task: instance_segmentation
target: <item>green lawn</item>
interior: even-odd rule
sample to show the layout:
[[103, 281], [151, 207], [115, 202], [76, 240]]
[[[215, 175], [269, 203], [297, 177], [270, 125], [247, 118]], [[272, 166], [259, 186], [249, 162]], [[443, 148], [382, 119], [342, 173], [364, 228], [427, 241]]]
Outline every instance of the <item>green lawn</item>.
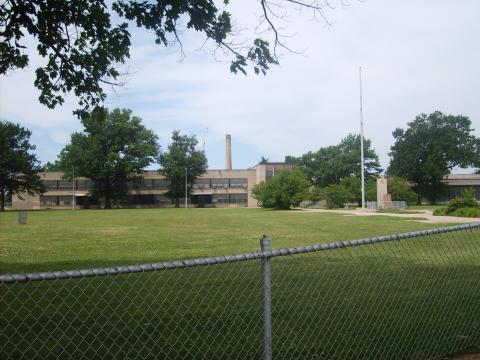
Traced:
[[[272, 285], [273, 359], [439, 359], [446, 355], [480, 347], [480, 230], [459, 232], [271, 259]], [[169, 359], [262, 359], [262, 284], [260, 260], [251, 260], [237, 263], [115, 276], [8, 284], [0, 284], [0, 358]], [[158, 210], [81, 211], [74, 214], [67, 211], [29, 213], [29, 225], [16, 225], [14, 213], [0, 214], [1, 224], [2, 270], [9, 271], [57, 269], [153, 261], [258, 250], [258, 239], [263, 233], [272, 236], [275, 248], [289, 247], [424, 229], [432, 226], [393, 217], [358, 217], [335, 214], [267, 211], [256, 209], [166, 209]]]
[[432, 228], [432, 225], [388, 217], [361, 217], [332, 214], [309, 213], [298, 211], [271, 211], [259, 209], [133, 209], [129, 210], [114, 210], [52, 211], [29, 211], [27, 225], [18, 225], [15, 212], [0, 213], [0, 273], [55, 270], [150, 262], [173, 259], [212, 256], [255, 251], [259, 249], [259, 238], [264, 234], [273, 238], [273, 248], [292, 247], [396, 233]]

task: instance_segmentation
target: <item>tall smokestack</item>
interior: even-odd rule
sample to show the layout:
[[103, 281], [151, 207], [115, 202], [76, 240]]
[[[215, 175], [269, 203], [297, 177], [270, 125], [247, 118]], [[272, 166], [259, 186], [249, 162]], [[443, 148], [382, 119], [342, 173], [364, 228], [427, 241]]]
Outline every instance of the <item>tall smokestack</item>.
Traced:
[[231, 136], [232, 135], [228, 134], [226, 136], [226, 156], [225, 169], [227, 170], [231, 170], [232, 168], [231, 146]]

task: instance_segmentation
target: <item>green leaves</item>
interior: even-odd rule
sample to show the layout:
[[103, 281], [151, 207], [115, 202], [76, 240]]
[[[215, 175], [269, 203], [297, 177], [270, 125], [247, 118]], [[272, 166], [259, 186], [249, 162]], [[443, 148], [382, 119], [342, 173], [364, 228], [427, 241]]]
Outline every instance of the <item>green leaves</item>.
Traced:
[[68, 177], [71, 177], [73, 167], [77, 176], [84, 176], [91, 179], [95, 184], [93, 192], [94, 196], [105, 198], [105, 205], [109, 208], [111, 199], [119, 199], [125, 196], [127, 192], [127, 182], [140, 179], [144, 168], [157, 161], [159, 153], [158, 137], [154, 133], [143, 126], [140, 118], [133, 116], [131, 111], [126, 109], [115, 109], [109, 112], [106, 108], [97, 107], [90, 113], [84, 113], [81, 120], [85, 130], [80, 133], [72, 133], [70, 142], [62, 151], [59, 157], [59, 165]]
[[[360, 142], [360, 135], [349, 134], [337, 145], [324, 147], [315, 152], [309, 152], [296, 159], [289, 157], [288, 161], [293, 161], [304, 169], [307, 178], [311, 180], [312, 184], [317, 186], [324, 187], [334, 183], [338, 183], [344, 178], [350, 176], [360, 176], [361, 169]], [[366, 178], [372, 177], [376, 177], [382, 170], [380, 166], [378, 156], [375, 151], [371, 148], [371, 141], [365, 138], [364, 143], [365, 173]]]
[[[166, 46], [180, 42], [180, 34], [183, 27], [202, 33], [220, 48], [234, 57], [229, 69], [234, 73], [240, 72], [246, 75], [248, 66], [252, 66], [255, 74], [266, 74], [271, 65], [279, 64], [272, 54], [268, 42], [260, 38], [254, 39], [252, 45], [234, 45], [231, 15], [228, 11], [217, 8], [214, 0], [178, 1], [159, 1], [114, 0], [109, 8], [105, 0], [84, 0], [68, 1], [46, 0], [28, 0], [16, 1], [8, 0], [0, 3], [0, 36], [2, 40], [0, 47], [0, 74], [6, 74], [8, 71], [28, 66], [29, 56], [22, 52], [25, 48], [24, 37], [29, 35], [37, 41], [37, 53], [47, 59], [47, 64], [36, 69], [36, 78], [34, 84], [40, 91], [39, 101], [51, 109], [63, 104], [65, 95], [72, 92], [76, 95], [83, 110], [88, 110], [100, 104], [105, 98], [104, 86], [123, 86], [122, 75], [116, 67], [129, 59], [130, 35], [128, 22], [132, 22], [137, 26], [155, 34], [155, 43]], [[112, 18], [118, 18], [118, 24], [112, 24]]]
[[36, 148], [30, 142], [31, 131], [19, 125], [4, 121], [0, 121], [0, 210], [4, 210], [5, 198], [7, 194], [16, 194], [20, 196], [25, 193], [32, 194], [44, 192], [43, 186], [37, 173], [40, 169], [39, 163], [36, 157], [32, 152]]
[[259, 201], [260, 205], [265, 208], [286, 209], [297, 206], [308, 197], [309, 183], [303, 174], [299, 169], [295, 169], [291, 170], [284, 170], [280, 171], [273, 177], [254, 186], [252, 190], [252, 196]]
[[474, 136], [470, 118], [460, 115], [446, 115], [437, 111], [431, 114], [421, 114], [413, 121], [409, 123], [407, 129], [396, 129], [393, 133], [395, 140], [390, 152], [391, 160], [388, 171], [392, 175], [402, 176], [417, 186], [418, 190], [422, 195], [428, 196], [433, 203], [444, 188], [443, 179], [453, 167], [459, 167], [480, 166], [480, 140]]
[[181, 135], [180, 131], [176, 130], [172, 132], [172, 142], [168, 147], [168, 151], [161, 154], [159, 158], [160, 168], [159, 172], [167, 178], [170, 182], [170, 189], [167, 195], [176, 201], [177, 206], [180, 198], [185, 196], [185, 181], [188, 184], [187, 189], [188, 194], [190, 194], [192, 185], [197, 177], [206, 172], [207, 166], [207, 159], [204, 152], [196, 149], [198, 142], [196, 136]]

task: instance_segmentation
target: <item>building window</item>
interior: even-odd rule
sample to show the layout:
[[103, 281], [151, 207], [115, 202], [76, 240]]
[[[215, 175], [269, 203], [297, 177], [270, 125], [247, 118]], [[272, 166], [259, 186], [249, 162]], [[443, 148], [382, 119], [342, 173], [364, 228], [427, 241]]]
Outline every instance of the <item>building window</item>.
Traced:
[[247, 189], [248, 185], [248, 179], [246, 178], [231, 178], [230, 181], [230, 188], [234, 188]]
[[158, 189], [165, 190], [170, 188], [170, 181], [166, 179], [155, 179], [153, 184], [154, 188], [154, 189]]
[[247, 194], [245, 193], [243, 194], [230, 194], [230, 204], [244, 205], [247, 204], [248, 199], [247, 198]]
[[68, 180], [59, 180], [58, 183], [58, 190], [72, 190], [72, 181]]
[[211, 186], [211, 179], [209, 178], [200, 178], [196, 179], [193, 185], [193, 189], [209, 189]]
[[227, 178], [212, 178], [211, 181], [211, 187], [214, 189], [221, 188], [228, 189], [229, 187], [229, 179]]
[[58, 196], [58, 205], [61, 206], [68, 206], [72, 205], [72, 196]]
[[42, 196], [44, 195], [40, 196], [40, 205], [43, 207], [48, 207], [57, 206], [58, 204], [58, 197], [56, 196]]
[[476, 185], [470, 185], [472, 186], [464, 185], [449, 185], [448, 188], [447, 199], [445, 200], [450, 200], [456, 198], [454, 197], [458, 197], [462, 196], [463, 192], [468, 189], [474, 189], [475, 193], [476, 199], [480, 199], [480, 186]]
[[154, 187], [154, 180], [152, 179], [143, 179], [142, 184], [141, 190], [142, 189], [153, 189]]
[[173, 203], [172, 200], [172, 199], [162, 195], [154, 195], [155, 203], [155, 204], [163, 206], [166, 205], [170, 205]]
[[266, 178], [267, 180], [274, 176], [274, 171], [266, 171]]
[[48, 191], [57, 190], [57, 180], [43, 180], [42, 182], [45, 187], [47, 190]]
[[229, 204], [229, 194], [214, 194], [212, 198], [212, 203], [219, 204]]
[[76, 180], [76, 189], [79, 190], [90, 190], [91, 186], [92, 188], [92, 184], [91, 180], [87, 179]]

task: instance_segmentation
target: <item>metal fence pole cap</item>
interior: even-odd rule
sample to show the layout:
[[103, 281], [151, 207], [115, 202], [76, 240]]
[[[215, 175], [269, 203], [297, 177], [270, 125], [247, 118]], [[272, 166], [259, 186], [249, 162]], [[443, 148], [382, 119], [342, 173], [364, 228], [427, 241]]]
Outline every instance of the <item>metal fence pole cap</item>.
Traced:
[[265, 235], [263, 235], [263, 236], [260, 240], [261, 251], [264, 252], [271, 252], [271, 249], [272, 239], [268, 237]]

